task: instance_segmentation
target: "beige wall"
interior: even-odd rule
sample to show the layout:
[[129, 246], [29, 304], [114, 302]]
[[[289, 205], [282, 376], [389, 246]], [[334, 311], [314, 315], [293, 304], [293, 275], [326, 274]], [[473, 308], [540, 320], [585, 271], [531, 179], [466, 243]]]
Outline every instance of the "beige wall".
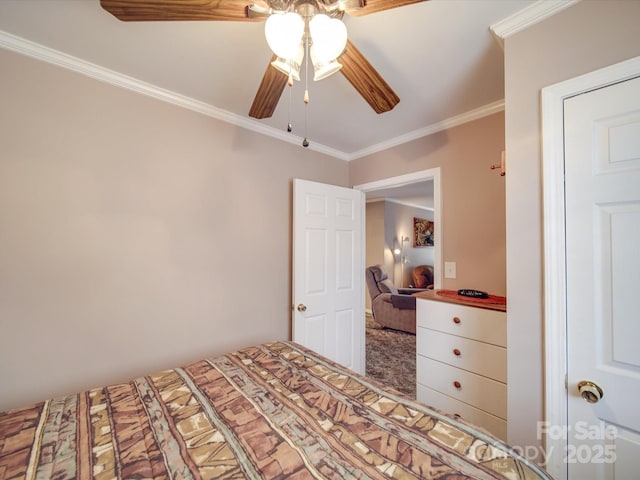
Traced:
[[289, 145], [165, 103], [84, 77], [60, 68], [0, 49], [0, 330], [0, 410], [55, 395], [105, 384], [261, 341], [290, 338], [291, 179], [295, 177], [347, 186], [349, 164], [293, 145]]
[[543, 417], [543, 279], [541, 152], [541, 137], [540, 92], [543, 87], [640, 55], [640, 1], [583, 1], [548, 19], [506, 39], [505, 44], [505, 84], [507, 169], [506, 186], [507, 208], [508, 346], [508, 390], [509, 442], [516, 445], [537, 445], [536, 422]]
[[455, 261], [457, 265], [457, 279], [444, 279], [443, 289], [475, 288], [501, 295], [506, 294], [505, 215], [505, 200], [504, 196], [505, 180], [496, 170], [491, 170], [490, 165], [500, 162], [501, 153], [504, 149], [504, 115], [499, 113], [350, 162], [350, 184], [356, 185], [437, 167], [441, 167], [442, 213], [442, 257], [444, 261]]

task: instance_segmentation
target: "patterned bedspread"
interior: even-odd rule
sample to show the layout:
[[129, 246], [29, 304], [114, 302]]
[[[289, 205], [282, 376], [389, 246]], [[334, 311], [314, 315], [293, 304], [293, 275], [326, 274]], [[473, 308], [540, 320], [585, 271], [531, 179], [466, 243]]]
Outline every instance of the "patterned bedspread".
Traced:
[[519, 479], [550, 478], [515, 454], [499, 440], [340, 367], [294, 343], [276, 342], [251, 348], [119, 384], [42, 402], [28, 407], [0, 413], [0, 479], [143, 478], [213, 478], [340, 479], [355, 478]]

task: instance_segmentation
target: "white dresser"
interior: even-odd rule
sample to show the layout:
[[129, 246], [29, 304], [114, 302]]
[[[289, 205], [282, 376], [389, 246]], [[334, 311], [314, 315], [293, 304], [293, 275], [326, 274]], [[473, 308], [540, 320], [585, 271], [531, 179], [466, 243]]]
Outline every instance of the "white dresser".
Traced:
[[470, 302], [442, 296], [436, 290], [418, 294], [416, 323], [417, 381], [417, 400], [448, 413], [457, 415], [484, 428], [501, 439], [506, 440], [507, 432], [507, 403], [506, 306], [498, 304], [470, 306]]

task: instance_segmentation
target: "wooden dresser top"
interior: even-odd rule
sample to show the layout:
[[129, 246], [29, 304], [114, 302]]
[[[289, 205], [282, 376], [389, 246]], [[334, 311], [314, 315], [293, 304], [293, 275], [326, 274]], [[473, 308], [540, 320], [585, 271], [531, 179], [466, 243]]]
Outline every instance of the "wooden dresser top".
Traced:
[[415, 293], [414, 297], [450, 303], [467, 306], [506, 312], [507, 306], [505, 297], [498, 296], [490, 294], [488, 299], [473, 298], [457, 295], [457, 291], [453, 290], [428, 290], [423, 292]]

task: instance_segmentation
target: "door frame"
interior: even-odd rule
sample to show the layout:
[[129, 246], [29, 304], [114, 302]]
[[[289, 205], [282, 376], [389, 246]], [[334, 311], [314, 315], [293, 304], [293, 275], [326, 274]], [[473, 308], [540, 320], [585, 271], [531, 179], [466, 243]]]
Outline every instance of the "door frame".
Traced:
[[[440, 167], [433, 168], [370, 182], [353, 186], [353, 188], [366, 193], [382, 189], [394, 187], [399, 187], [428, 180], [432, 180], [434, 185], [434, 222], [437, 227], [434, 233], [434, 242], [436, 246], [434, 250], [434, 288], [438, 289], [442, 287], [442, 277], [443, 273], [442, 262], [442, 233], [441, 202], [441, 176]], [[363, 254], [365, 251], [365, 236], [363, 233]]]
[[[544, 336], [545, 420], [550, 427], [568, 427], [568, 393], [566, 385], [567, 362], [566, 272], [564, 161], [564, 100], [568, 98], [632, 78], [640, 75], [640, 56], [543, 88], [541, 94], [542, 122], [542, 153], [544, 256], [543, 262], [544, 278]], [[547, 470], [555, 479], [568, 479], [568, 464], [563, 462], [569, 439], [559, 435], [543, 438], [543, 447], [547, 453]]]

